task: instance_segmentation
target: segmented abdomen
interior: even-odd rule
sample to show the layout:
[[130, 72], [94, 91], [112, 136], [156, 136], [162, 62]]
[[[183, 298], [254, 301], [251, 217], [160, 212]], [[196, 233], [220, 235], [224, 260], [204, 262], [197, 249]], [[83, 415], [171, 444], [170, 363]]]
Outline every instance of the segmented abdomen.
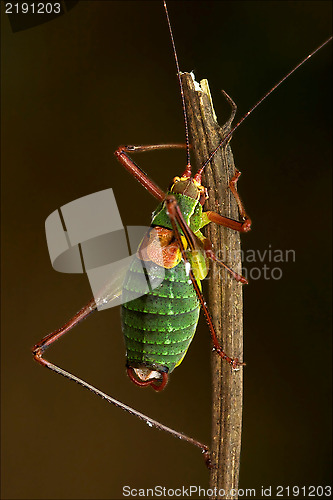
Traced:
[[[142, 261], [135, 257], [126, 276], [123, 288], [122, 323], [126, 346], [128, 366], [134, 366], [143, 365], [153, 369], [171, 372], [182, 360], [194, 335], [200, 314], [200, 305], [193, 287], [185, 270], [185, 264], [181, 261], [174, 269], [165, 269], [151, 262], [147, 263]], [[141, 265], [147, 266], [149, 270], [149, 281], [165, 277], [161, 284], [140, 297], [133, 299], [147, 284], [147, 272]]]

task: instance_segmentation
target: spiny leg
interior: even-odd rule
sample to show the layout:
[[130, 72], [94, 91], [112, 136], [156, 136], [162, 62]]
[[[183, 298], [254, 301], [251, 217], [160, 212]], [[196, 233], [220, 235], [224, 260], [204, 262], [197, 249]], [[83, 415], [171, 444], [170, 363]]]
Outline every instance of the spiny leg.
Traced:
[[94, 299], [90, 299], [92, 300], [85, 306], [60, 328], [52, 332], [46, 336], [32, 348], [33, 355], [35, 360], [41, 364], [45, 366], [45, 361], [42, 355], [49, 346], [60, 338], [69, 331], [80, 322], [87, 318], [87, 317], [98, 308]]
[[223, 226], [243, 233], [250, 231], [252, 222], [250, 218], [247, 214], [244, 207], [237, 190], [237, 183], [240, 176], [241, 172], [235, 169], [235, 174], [228, 184], [236, 200], [239, 210], [240, 215], [243, 220], [239, 221], [223, 216], [211, 211], [204, 212], [204, 214], [210, 221]]
[[[166, 196], [166, 205], [175, 236], [182, 254], [182, 257], [185, 263], [189, 262], [177, 226], [178, 223], [191, 249], [193, 249], [193, 238], [194, 234], [185, 221], [177, 203], [176, 198], [172, 195]], [[238, 358], [231, 358], [223, 351], [218, 341], [211, 315], [203, 295], [199, 287], [196, 279], [191, 269], [189, 269], [189, 275], [205, 316], [206, 320], [208, 324], [214, 347], [214, 348], [221, 358], [226, 360], [234, 370], [245, 364], [238, 360]]]
[[244, 227], [248, 227], [247, 231], [250, 230], [251, 222], [251, 220], [247, 214], [244, 207], [238, 192], [237, 189], [237, 183], [241, 173], [239, 170], [235, 169], [235, 173], [233, 177], [229, 182], [229, 186], [236, 200], [239, 210], [240, 215], [243, 220], [243, 221], [247, 221], [247, 225]]
[[[131, 145], [123, 146], [119, 146], [115, 153], [118, 160], [132, 176], [136, 178], [140, 183], [144, 187], [159, 201], [163, 201], [165, 197], [165, 194], [147, 175], [130, 157], [127, 153], [131, 152], [132, 153], [150, 151], [164, 149], [179, 148], [183, 149], [187, 147], [186, 144], [161, 144], [159, 145], [141, 145], [137, 146]], [[190, 177], [191, 173], [191, 167], [189, 163], [185, 170], [184, 174]]]
[[[194, 439], [166, 426], [108, 395], [85, 381], [66, 371], [45, 359], [43, 355], [47, 348], [80, 322], [86, 318], [97, 309], [96, 301], [93, 299], [85, 306], [72, 318], [59, 329], [49, 334], [45, 337], [32, 348], [33, 357], [41, 365], [77, 383], [108, 402], [137, 417], [145, 422], [150, 426], [164, 431], [201, 449], [204, 456], [205, 462], [208, 468], [212, 467], [209, 450], [208, 446]], [[164, 385], [166, 383], [163, 379]]]
[[211, 241], [207, 238], [206, 237], [203, 241], [205, 253], [210, 259], [226, 269], [229, 273], [236, 281], [241, 283], [244, 284], [248, 284], [248, 281], [241, 275], [236, 272], [231, 268], [225, 264], [222, 260], [218, 259], [212, 249], [212, 245]]

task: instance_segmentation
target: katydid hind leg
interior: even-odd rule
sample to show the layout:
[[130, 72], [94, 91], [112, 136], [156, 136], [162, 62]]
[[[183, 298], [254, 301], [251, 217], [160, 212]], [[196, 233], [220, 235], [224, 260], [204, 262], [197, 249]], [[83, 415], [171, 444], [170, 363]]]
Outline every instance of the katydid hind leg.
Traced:
[[209, 449], [208, 446], [190, 437], [167, 426], [155, 420], [133, 408], [114, 398], [74, 375], [69, 372], [50, 362], [41, 356], [37, 359], [35, 354], [35, 358], [39, 363], [53, 371], [89, 390], [89, 391], [105, 400], [111, 404], [127, 412], [143, 421], [149, 426], [166, 432], [177, 438], [185, 441], [199, 448], [203, 454], [206, 465], [210, 469], [212, 466]]
[[[205, 462], [208, 468], [212, 467], [209, 450], [208, 446], [157, 421], [103, 392], [84, 380], [65, 370], [44, 358], [44, 353], [54, 342], [58, 340], [71, 330], [92, 313], [97, 310], [97, 305], [95, 299], [91, 299], [92, 300], [86, 305], [60, 328], [47, 335], [43, 339], [33, 346], [32, 351], [33, 356], [36, 361], [43, 366], [91, 391], [94, 394], [100, 397], [115, 406], [142, 420], [150, 426], [166, 432], [199, 448], [203, 454]], [[166, 384], [167, 378], [165, 378], [160, 386], [156, 385], [155, 390], [162, 390]]]
[[32, 350], [35, 360], [41, 364], [44, 364], [43, 354], [47, 348], [77, 325], [86, 318], [97, 309], [95, 299], [91, 299], [88, 303], [60, 328], [54, 331], [47, 335], [39, 342], [33, 346]]

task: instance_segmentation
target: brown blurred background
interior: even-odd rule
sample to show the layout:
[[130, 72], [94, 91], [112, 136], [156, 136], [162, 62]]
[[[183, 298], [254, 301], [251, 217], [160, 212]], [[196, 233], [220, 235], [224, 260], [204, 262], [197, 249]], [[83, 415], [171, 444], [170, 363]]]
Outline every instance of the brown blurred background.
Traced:
[[[123, 485], [138, 487], [197, 485], [208, 487], [208, 473], [198, 450], [146, 425], [33, 362], [29, 348], [47, 333], [59, 327], [90, 298], [87, 276], [56, 273], [50, 265], [43, 225], [48, 215], [64, 204], [88, 194], [113, 187], [124, 225], [148, 225], [155, 202], [153, 198], [119, 166], [112, 154], [119, 144], [150, 144], [184, 141], [181, 103], [167, 26], [161, 2], [80, 1], [67, 14], [34, 28], [13, 32], [2, 5], [2, 298], [2, 475], [2, 497], [6, 499], [120, 499]], [[331, 416], [330, 337], [330, 181], [331, 177], [330, 66], [331, 46], [327, 46], [285, 83], [235, 134], [232, 143], [237, 167], [243, 172], [239, 188], [253, 222], [253, 231], [243, 237], [243, 250], [295, 249], [296, 261], [282, 264], [282, 280], [252, 280], [244, 293], [245, 348], [245, 381], [243, 443], [240, 487], [258, 489], [262, 486], [324, 485], [330, 482]], [[322, 1], [274, 2], [185, 2], [168, 3], [182, 70], [194, 70], [197, 77], [209, 79], [220, 124], [230, 112], [219, 92], [224, 88], [238, 104], [239, 118], [277, 81], [330, 34], [331, 2]], [[117, 308], [93, 315], [47, 353], [50, 359], [117, 398], [163, 422], [208, 443], [210, 439], [210, 339], [203, 319], [183, 364], [174, 373], [166, 390], [160, 394], [136, 388], [126, 376], [124, 347]], [[135, 159], [163, 189], [184, 167], [185, 153], [172, 151], [139, 155]]]

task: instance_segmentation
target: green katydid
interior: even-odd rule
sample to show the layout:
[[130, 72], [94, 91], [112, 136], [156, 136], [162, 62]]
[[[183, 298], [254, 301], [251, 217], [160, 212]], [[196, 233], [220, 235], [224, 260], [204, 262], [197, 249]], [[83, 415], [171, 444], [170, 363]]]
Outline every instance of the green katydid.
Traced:
[[[127, 365], [130, 378], [139, 386], [151, 385], [155, 390], [161, 390], [165, 387], [169, 373], [182, 361], [194, 334], [201, 306], [207, 319], [216, 352], [235, 369], [242, 363], [226, 354], [218, 344], [210, 316], [201, 291], [200, 281], [208, 274], [208, 259], [218, 260], [213, 253], [209, 242], [201, 233], [202, 227], [211, 222], [223, 225], [233, 230], [245, 232], [249, 230], [251, 222], [244, 209], [237, 194], [236, 185], [239, 175], [238, 171], [230, 182], [230, 186], [239, 204], [241, 221], [234, 221], [212, 212], [203, 212], [202, 207], [206, 198], [205, 188], [201, 183], [201, 174], [208, 162], [209, 163], [218, 149], [214, 150], [199, 171], [192, 177], [189, 156], [189, 140], [187, 128], [186, 113], [183, 99], [186, 133], [187, 164], [183, 174], [173, 180], [170, 190], [166, 195], [129, 157], [127, 153], [169, 147], [184, 147], [184, 145], [172, 144], [157, 146], [139, 146], [119, 147], [115, 154], [122, 164], [160, 203], [154, 214], [152, 222], [154, 229], [143, 240], [138, 250], [138, 255], [127, 275], [123, 293], [127, 295], [128, 302], [124, 303], [122, 316], [128, 356]], [[99, 300], [110, 300], [108, 292], [92, 300], [61, 328], [47, 336], [33, 348], [34, 357], [39, 363], [87, 388], [117, 406], [144, 420], [151, 425], [164, 430], [197, 446], [204, 452], [207, 463], [209, 464], [209, 452], [207, 446], [165, 426], [105, 394], [89, 384], [49, 362], [43, 356], [44, 351], [55, 341], [97, 309]], [[139, 299], [131, 300], [131, 289], [137, 286], [132, 276], [137, 260], [151, 262], [156, 274], [162, 267], [165, 274], [165, 281], [159, 290], [147, 294]], [[262, 98], [237, 124], [218, 146], [222, 147], [247, 116], [279, 85], [294, 71], [310, 57], [308, 56]], [[166, 303], [163, 307], [158, 304], [159, 310], [163, 312], [164, 324], [154, 325], [152, 320], [157, 301]], [[162, 261], [153, 256], [153, 249], [158, 242], [164, 254]], [[170, 23], [169, 24], [171, 38], [173, 45], [181, 91], [183, 97], [179, 68]], [[245, 279], [229, 269], [235, 280], [245, 283]], [[180, 296], [184, 299], [178, 309]], [[325, 44], [328, 40], [313, 52], [311, 56]], [[156, 345], [162, 346], [158, 353]], [[164, 2], [168, 22], [168, 13]], [[180, 319], [188, 321], [180, 323]], [[147, 325], [151, 327], [150, 334]], [[172, 343], [175, 349], [171, 350]]]

